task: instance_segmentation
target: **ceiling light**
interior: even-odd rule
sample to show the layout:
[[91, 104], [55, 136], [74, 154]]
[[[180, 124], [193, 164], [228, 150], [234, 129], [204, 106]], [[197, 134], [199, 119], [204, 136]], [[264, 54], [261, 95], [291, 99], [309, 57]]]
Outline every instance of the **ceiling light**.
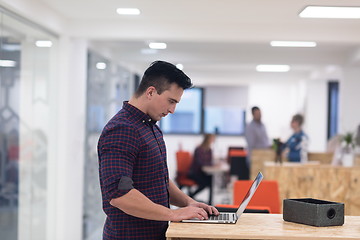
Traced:
[[102, 70], [106, 69], [107, 66], [106, 63], [102, 62], [97, 62], [96, 64], [96, 68], [100, 70]]
[[299, 15], [300, 17], [305, 18], [338, 18], [355, 19], [359, 19], [360, 17], [360, 7], [340, 7], [320, 6], [307, 6]]
[[20, 51], [21, 49], [21, 48], [20, 44], [8, 44], [4, 43], [6, 44], [2, 44], [2, 46], [1, 46], [3, 50], [8, 51]]
[[37, 47], [50, 47], [52, 46], [52, 42], [48, 40], [37, 40], [39, 41], [35, 41], [37, 42], [35, 43]]
[[176, 67], [180, 70], [183, 70], [184, 67], [183, 64], [179, 64], [181, 63], [177, 64], [176, 63]]
[[257, 71], [260, 72], [288, 72], [290, 70], [290, 66], [288, 65], [257, 65], [256, 68]]
[[117, 8], [116, 12], [121, 15], [138, 15], [140, 14], [140, 10], [137, 8]]
[[15, 67], [16, 65], [16, 61], [8, 60], [0, 60], [0, 67]]
[[158, 42], [151, 42], [153, 43], [149, 43], [149, 47], [152, 49], [166, 49], [167, 47], [166, 43]]
[[296, 41], [271, 41], [270, 44], [271, 46], [276, 47], [316, 47], [316, 42], [297, 41]]

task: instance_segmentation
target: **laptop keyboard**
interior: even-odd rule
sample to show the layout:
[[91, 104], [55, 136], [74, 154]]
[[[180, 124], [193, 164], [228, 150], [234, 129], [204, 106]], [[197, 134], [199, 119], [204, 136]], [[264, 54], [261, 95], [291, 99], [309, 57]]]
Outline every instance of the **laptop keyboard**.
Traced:
[[209, 220], [229, 220], [229, 214], [219, 214], [218, 216], [214, 215], [209, 216]]

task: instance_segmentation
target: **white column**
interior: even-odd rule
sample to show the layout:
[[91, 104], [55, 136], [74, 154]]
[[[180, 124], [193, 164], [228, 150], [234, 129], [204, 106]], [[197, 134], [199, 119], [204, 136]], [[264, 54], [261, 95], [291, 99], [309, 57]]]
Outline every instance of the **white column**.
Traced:
[[344, 69], [344, 78], [340, 84], [340, 103], [339, 133], [344, 134], [347, 132], [356, 132], [357, 127], [360, 123], [360, 113], [358, 105], [360, 101], [360, 67], [348, 67]]
[[326, 150], [327, 138], [327, 88], [327, 80], [315, 79], [309, 79], [307, 86], [307, 95], [305, 112], [305, 116], [304, 131], [308, 134], [309, 140], [309, 152], [322, 152]]
[[56, 215], [56, 240], [82, 240], [83, 199], [84, 161], [84, 147], [86, 114], [85, 110], [86, 106], [86, 79], [87, 57], [87, 42], [82, 39], [73, 39], [66, 37], [61, 37], [59, 47], [59, 70], [58, 95], [57, 105], [59, 105], [57, 115], [57, 161], [56, 166], [57, 170], [56, 201]]

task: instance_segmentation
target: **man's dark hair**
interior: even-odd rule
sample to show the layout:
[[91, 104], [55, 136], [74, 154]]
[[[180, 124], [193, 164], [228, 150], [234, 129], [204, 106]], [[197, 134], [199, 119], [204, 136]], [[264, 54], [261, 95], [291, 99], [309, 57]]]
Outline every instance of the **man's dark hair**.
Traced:
[[260, 111], [259, 107], [255, 106], [253, 107], [252, 107], [251, 111], [253, 115], [255, 111], [259, 110]]
[[172, 83], [176, 83], [180, 87], [184, 89], [184, 90], [192, 87], [191, 79], [181, 70], [174, 65], [170, 63], [163, 61], [156, 61], [151, 63], [147, 70], [145, 71], [139, 86], [135, 93], [136, 98], [137, 97], [144, 93], [148, 87], [154, 86], [158, 94], [160, 94], [169, 89]]

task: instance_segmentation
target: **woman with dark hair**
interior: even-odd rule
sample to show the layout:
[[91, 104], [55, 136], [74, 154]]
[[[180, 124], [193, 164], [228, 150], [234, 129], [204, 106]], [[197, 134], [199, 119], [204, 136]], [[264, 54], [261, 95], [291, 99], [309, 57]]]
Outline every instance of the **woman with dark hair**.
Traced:
[[197, 183], [198, 187], [194, 192], [189, 195], [193, 197], [207, 187], [209, 187], [209, 198], [208, 203], [211, 204], [212, 202], [212, 176], [208, 174], [202, 170], [203, 166], [212, 166], [212, 150], [211, 146], [215, 139], [215, 134], [205, 134], [202, 143], [194, 150], [193, 160], [190, 172], [190, 177]]

